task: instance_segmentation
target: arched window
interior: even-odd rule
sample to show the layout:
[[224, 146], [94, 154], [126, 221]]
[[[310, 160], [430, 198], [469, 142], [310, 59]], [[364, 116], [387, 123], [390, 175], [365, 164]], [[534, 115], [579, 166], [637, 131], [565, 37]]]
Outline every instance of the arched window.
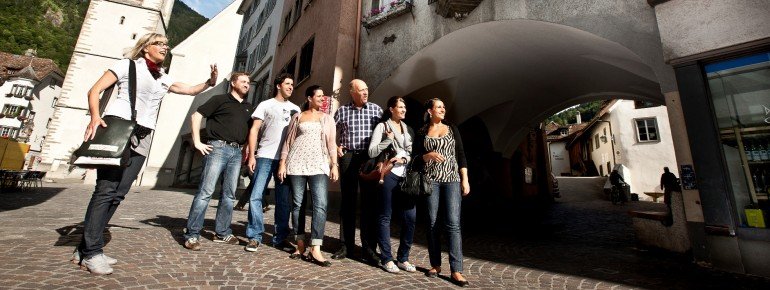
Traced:
[[121, 16], [120, 19], [119, 25], [120, 23], [121, 25], [124, 24], [125, 18], [125, 16]]

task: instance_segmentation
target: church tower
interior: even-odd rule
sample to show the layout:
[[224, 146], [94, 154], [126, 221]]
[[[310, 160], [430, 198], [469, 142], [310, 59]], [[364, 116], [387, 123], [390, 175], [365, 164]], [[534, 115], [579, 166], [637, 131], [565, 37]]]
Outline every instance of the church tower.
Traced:
[[84, 130], [90, 120], [88, 113], [87, 92], [99, 77], [117, 60], [123, 58], [124, 50], [133, 46], [142, 35], [151, 32], [166, 33], [174, 1], [169, 0], [91, 0], [65, 78], [61, 95], [54, 103], [54, 112], [42, 152], [41, 169], [50, 171], [48, 176], [57, 178], [66, 177], [70, 155], [83, 141]]

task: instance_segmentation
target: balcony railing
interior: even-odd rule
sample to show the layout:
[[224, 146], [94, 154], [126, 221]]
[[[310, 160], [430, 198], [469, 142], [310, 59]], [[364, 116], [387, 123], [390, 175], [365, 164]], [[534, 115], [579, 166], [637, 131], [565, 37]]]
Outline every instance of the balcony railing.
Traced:
[[480, 4], [484, 0], [436, 0], [428, 3], [437, 2], [436, 13], [440, 15], [445, 18], [449, 18], [452, 17], [459, 21], [463, 19]]
[[370, 29], [387, 21], [409, 12], [412, 10], [412, 2], [409, 0], [396, 0], [388, 4], [390, 9], [382, 9], [385, 7], [376, 7], [372, 8], [370, 12], [366, 14], [362, 17], [362, 24], [366, 29]]

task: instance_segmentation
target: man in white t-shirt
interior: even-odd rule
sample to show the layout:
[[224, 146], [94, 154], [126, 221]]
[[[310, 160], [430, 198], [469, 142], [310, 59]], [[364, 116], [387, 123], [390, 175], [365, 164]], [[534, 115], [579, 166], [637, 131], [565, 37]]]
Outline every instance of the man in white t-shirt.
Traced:
[[[275, 97], [260, 103], [252, 115], [253, 123], [249, 133], [248, 164], [249, 169], [254, 175], [253, 181], [254, 183], [249, 202], [248, 224], [245, 236], [250, 240], [244, 250], [255, 253], [262, 242], [262, 234], [264, 230], [262, 204], [263, 195], [272, 176], [274, 178], [275, 208], [274, 213], [275, 233], [272, 240], [272, 246], [287, 251], [294, 251], [293, 247], [286, 240], [289, 234], [290, 194], [289, 184], [280, 182], [277, 175], [280, 157], [280, 152], [292, 115], [300, 111], [299, 107], [288, 100], [294, 89], [292, 76], [288, 74], [282, 74], [274, 80]], [[257, 151], [254, 155], [255, 147]]]

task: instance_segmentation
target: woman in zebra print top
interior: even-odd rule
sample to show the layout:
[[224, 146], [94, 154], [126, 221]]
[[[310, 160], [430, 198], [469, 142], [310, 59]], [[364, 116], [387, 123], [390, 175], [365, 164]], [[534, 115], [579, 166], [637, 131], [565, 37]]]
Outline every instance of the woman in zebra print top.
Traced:
[[460, 226], [461, 204], [462, 197], [468, 195], [470, 191], [470, 187], [467, 174], [467, 165], [460, 133], [456, 126], [447, 124], [444, 120], [446, 113], [446, 109], [443, 102], [438, 97], [427, 101], [424, 106], [426, 121], [425, 126], [418, 131], [413, 147], [414, 153], [413, 160], [420, 163], [423, 171], [432, 181], [432, 194], [427, 197], [427, 206], [429, 219], [428, 236], [429, 259], [432, 267], [426, 274], [430, 277], [437, 277], [441, 270], [441, 263], [440, 228], [437, 222], [440, 202], [446, 205], [444, 220], [449, 238], [449, 258], [451, 274], [450, 278], [455, 284], [467, 287], [468, 283], [462, 274], [462, 242]]

